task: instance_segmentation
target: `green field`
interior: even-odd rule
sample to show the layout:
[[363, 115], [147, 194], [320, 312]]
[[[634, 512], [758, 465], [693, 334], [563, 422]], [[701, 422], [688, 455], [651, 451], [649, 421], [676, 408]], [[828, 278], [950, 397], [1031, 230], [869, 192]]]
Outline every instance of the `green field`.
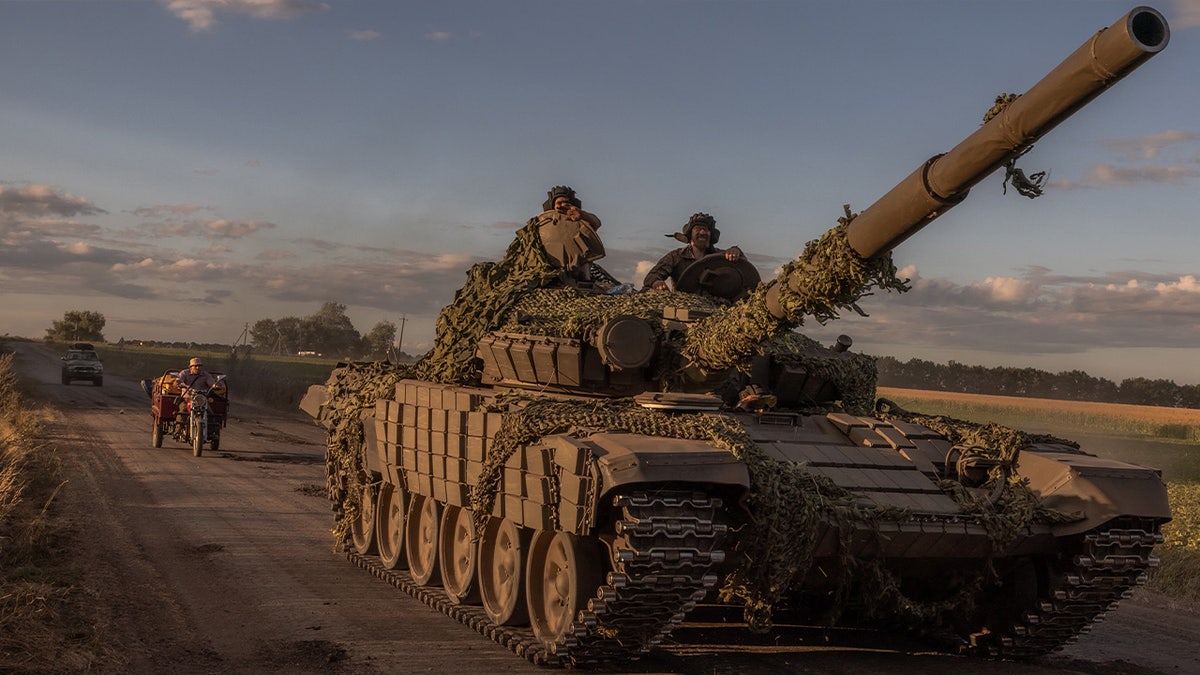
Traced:
[[207, 370], [228, 374], [231, 400], [245, 399], [282, 410], [296, 410], [301, 399], [310, 385], [325, 382], [337, 362], [333, 360], [305, 357], [257, 355], [249, 357], [243, 355], [235, 357], [228, 352], [202, 352], [179, 349], [133, 346], [126, 345], [122, 347], [102, 344], [96, 346], [108, 373], [139, 380], [157, 377], [167, 371], [178, 371], [185, 368], [191, 357], [203, 358]]

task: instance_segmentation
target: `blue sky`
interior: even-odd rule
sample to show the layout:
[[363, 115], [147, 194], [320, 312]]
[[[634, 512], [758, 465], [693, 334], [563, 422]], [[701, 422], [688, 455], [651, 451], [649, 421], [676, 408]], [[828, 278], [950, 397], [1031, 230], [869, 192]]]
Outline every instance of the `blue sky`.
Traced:
[[[714, 214], [725, 245], [738, 244], [766, 277], [836, 222], [845, 202], [861, 211], [933, 154], [947, 150], [976, 128], [997, 93], [1025, 91], [1099, 29], [1110, 25], [1137, 3], [1104, 1], [994, 2], [954, 0], [817, 2], [640, 0], [558, 1], [117, 0], [0, 2], [0, 332], [37, 337], [68, 309], [100, 310], [107, 318], [106, 337], [232, 342], [255, 319], [310, 315], [328, 300], [343, 303], [359, 331], [405, 316], [405, 351], [428, 348], [437, 311], [450, 301], [472, 262], [496, 259], [554, 184], [569, 184], [602, 220], [610, 272], [634, 283], [673, 242], [665, 237], [697, 210]], [[979, 184], [967, 201], [895, 250], [895, 261], [914, 282], [912, 293], [867, 298], [868, 314], [802, 330], [826, 342], [844, 331], [867, 353], [979, 364], [1082, 370], [1115, 380], [1144, 375], [1200, 384], [1200, 236], [1195, 231], [1200, 173], [1199, 0], [1155, 3], [1171, 24], [1171, 46], [1040, 141], [1023, 162], [1027, 171], [1049, 169], [1051, 188], [1037, 201], [1002, 192], [999, 175]]]

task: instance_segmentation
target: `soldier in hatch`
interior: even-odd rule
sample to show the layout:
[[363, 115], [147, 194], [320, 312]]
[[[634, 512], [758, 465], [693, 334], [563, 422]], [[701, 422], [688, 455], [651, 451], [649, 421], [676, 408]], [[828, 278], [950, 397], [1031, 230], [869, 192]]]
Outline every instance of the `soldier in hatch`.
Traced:
[[720, 235], [715, 226], [715, 219], [711, 215], [704, 213], [697, 213], [691, 216], [680, 232], [667, 235], [685, 243], [684, 247], [669, 252], [648, 272], [643, 282], [643, 290], [667, 290], [666, 280], [670, 279], [673, 285], [677, 283], [684, 269], [704, 256], [722, 252], [727, 260], [734, 261], [745, 258], [739, 247], [734, 246], [724, 250], [715, 247]]
[[535, 218], [539, 235], [546, 252], [565, 273], [575, 279], [585, 281], [590, 280], [590, 263], [603, 257], [605, 253], [603, 245], [596, 231], [601, 227], [601, 221], [597, 216], [584, 210], [574, 190], [567, 186], [556, 186], [548, 191], [548, 197], [543, 206], [544, 211]]

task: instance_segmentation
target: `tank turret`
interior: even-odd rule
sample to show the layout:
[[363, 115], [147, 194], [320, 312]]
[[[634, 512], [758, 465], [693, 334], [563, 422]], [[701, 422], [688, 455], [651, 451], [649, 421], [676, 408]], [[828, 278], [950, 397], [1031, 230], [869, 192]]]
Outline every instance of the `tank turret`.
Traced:
[[356, 563], [536, 663], [578, 666], [634, 657], [662, 642], [700, 602], [740, 605], [750, 629], [769, 630], [774, 609], [783, 606], [828, 622], [863, 623], [878, 619], [936, 637], [944, 648], [976, 655], [1026, 658], [1048, 653], [1072, 639], [1145, 579], [1170, 512], [1161, 475], [1155, 470], [1096, 457], [1063, 439], [904, 411], [875, 397], [874, 361], [852, 351], [848, 336], [824, 347], [794, 331], [807, 319], [832, 320], [874, 289], [904, 291], [889, 251], [965, 198], [970, 188], [1002, 166], [1023, 194], [1040, 189], [1012, 163], [1051, 128], [1166, 46], [1170, 30], [1158, 11], [1140, 6], [1094, 36], [1022, 97], [1001, 97], [982, 127], [948, 152], [930, 159], [861, 214], [850, 212], [765, 284], [751, 265], [711, 256], [686, 269], [675, 290], [628, 293], [598, 265], [566, 271], [564, 261], [591, 261], [566, 235], [545, 246], [546, 222], [529, 221], [499, 261], [477, 265], [438, 319], [436, 345], [414, 366], [342, 364], [300, 404], [329, 430], [327, 473], [338, 541]]

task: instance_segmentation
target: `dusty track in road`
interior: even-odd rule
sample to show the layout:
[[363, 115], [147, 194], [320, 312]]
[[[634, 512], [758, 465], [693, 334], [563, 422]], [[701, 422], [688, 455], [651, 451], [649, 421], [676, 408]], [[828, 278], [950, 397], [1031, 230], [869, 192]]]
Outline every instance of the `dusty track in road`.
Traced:
[[[96, 597], [104, 634], [121, 646], [129, 661], [121, 671], [191, 673], [274, 673], [545, 672], [358, 569], [332, 550], [332, 517], [324, 498], [323, 433], [303, 418], [239, 403], [236, 383], [231, 383], [231, 418], [219, 451], [195, 459], [188, 448], [168, 438], [161, 449], [151, 448], [148, 399], [135, 382], [107, 375], [104, 387], [58, 384], [58, 356], [35, 345], [14, 343], [22, 376], [59, 411], [47, 434], [63, 458], [69, 484], [60, 497], [60, 511], [74, 523], [74, 549], [86, 566], [85, 584]], [[1068, 650], [1034, 664], [996, 663], [920, 652], [921, 646], [901, 638], [862, 631], [826, 632], [806, 626], [785, 627], [772, 636], [753, 636], [718, 620], [688, 623], [675, 634], [678, 642], [621, 672], [726, 673], [790, 672], [829, 673], [956, 673], [966, 668], [979, 673], [1200, 673], [1200, 618], [1191, 607], [1168, 607], [1163, 599], [1141, 593]]]

